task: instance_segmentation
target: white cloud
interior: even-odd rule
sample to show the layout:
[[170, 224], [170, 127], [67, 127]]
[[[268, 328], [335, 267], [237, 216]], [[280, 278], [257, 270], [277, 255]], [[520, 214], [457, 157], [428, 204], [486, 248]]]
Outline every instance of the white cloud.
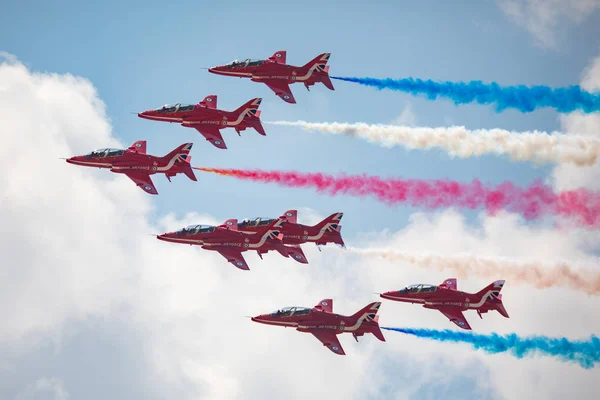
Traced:
[[[95, 366], [105, 378], [125, 374], [124, 385], [143, 387], [158, 398], [280, 398], [283, 393], [286, 398], [428, 398], [432, 391], [468, 398], [523, 398], [522, 394], [536, 393], [543, 398], [557, 398], [569, 394], [590, 399], [585, 390], [598, 389], [594, 373], [547, 358], [520, 361], [509, 355], [489, 355], [463, 346], [424, 341], [387, 331], [385, 344], [368, 335], [357, 344], [349, 334], [339, 336], [348, 356], [336, 358], [307, 333], [255, 324], [244, 318], [288, 305], [312, 306], [322, 298], [333, 297], [336, 312], [350, 314], [377, 298], [372, 292], [392, 289], [410, 282], [439, 282], [447, 276], [408, 266], [363, 259], [341, 252], [318, 251], [314, 246], [304, 246], [310, 264], [304, 266], [270, 253], [262, 261], [254, 254], [246, 255], [252, 271], [242, 273], [215, 254], [192, 247], [159, 242], [147, 233], [171, 230], [187, 224], [222, 222], [207, 214], [189, 214], [178, 220], [172, 213], [151, 222], [152, 199], [124, 177], [69, 165], [56, 158], [101, 147], [123, 145], [112, 136], [108, 119], [92, 85], [84, 79], [64, 75], [34, 74], [14, 60], [0, 65], [0, 125], [5, 136], [0, 151], [0, 168], [11, 173], [0, 175], [0, 249], [6, 262], [0, 266], [0, 354], [5, 354], [0, 369], [0, 395], [7, 393], [9, 398], [30, 393], [33, 386], [17, 382], [35, 382], [38, 376], [57, 376], [54, 385], [73, 398], [83, 396], [75, 382], [97, 382], [96, 376], [57, 365]], [[586, 246], [597, 243], [584, 234], [565, 235], [551, 230], [526, 226], [514, 215], [481, 218], [481, 228], [468, 227], [460, 216], [449, 210], [438, 218], [416, 214], [407, 228], [397, 233], [383, 232], [368, 234], [364, 238], [416, 251], [433, 249], [450, 253], [476, 249], [488, 255], [574, 259], [587, 257]], [[510, 320], [489, 313], [484, 321], [468, 316], [476, 330], [580, 336], [600, 329], [594, 317], [599, 301], [580, 294], [558, 290], [538, 291], [525, 287], [512, 287], [508, 281], [504, 291]], [[441, 314], [413, 306], [384, 302], [381, 312], [382, 325], [453, 328]], [[89, 342], [101, 342], [111, 329], [120, 333], [108, 337], [119, 341], [120, 357], [135, 367], [117, 371], [113, 359], [102, 356], [111, 343], [78, 354], [73, 343], [84, 335]], [[45, 371], [30, 378], [28, 365], [44, 354], [51, 359]], [[314, 223], [324, 216], [299, 207], [302, 223]], [[104, 385], [97, 398], [119, 398], [119, 387]], [[459, 282], [463, 290], [476, 290], [489, 282], [466, 279]], [[41, 351], [54, 341], [53, 354]], [[144, 371], [143, 379], [133, 370]]]
[[600, 0], [572, 0], [568, 1], [562, 0], [497, 0], [497, 5], [508, 18], [519, 26], [527, 30], [534, 38], [536, 44], [544, 48], [555, 48], [557, 45], [557, 39], [564, 30], [564, 25], [570, 23], [579, 23], [599, 8], [600, 8]]

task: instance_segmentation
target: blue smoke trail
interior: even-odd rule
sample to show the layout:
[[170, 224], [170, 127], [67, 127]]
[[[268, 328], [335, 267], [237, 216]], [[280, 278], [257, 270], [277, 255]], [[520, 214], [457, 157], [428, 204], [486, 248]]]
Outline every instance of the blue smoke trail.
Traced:
[[544, 85], [528, 87], [523, 85], [503, 87], [494, 82], [488, 84], [481, 81], [461, 82], [438, 82], [413, 78], [397, 79], [385, 79], [349, 77], [330, 77], [334, 79], [346, 81], [374, 87], [380, 90], [387, 89], [409, 93], [414, 95], [425, 94], [429, 100], [435, 100], [438, 96], [450, 99], [457, 105], [475, 102], [482, 104], [496, 104], [496, 110], [500, 112], [508, 108], [514, 108], [524, 113], [531, 112], [540, 107], [551, 107], [562, 113], [568, 113], [578, 110], [588, 113], [600, 111], [600, 93], [591, 93], [581, 89], [579, 85], [560, 88], [552, 88]]
[[557, 357], [564, 361], [575, 362], [585, 369], [593, 368], [600, 359], [600, 339], [592, 334], [590, 341], [571, 341], [565, 338], [551, 338], [543, 336], [534, 336], [526, 338], [522, 338], [515, 334], [501, 336], [495, 333], [488, 335], [477, 334], [448, 330], [439, 330], [381, 327], [383, 329], [395, 331], [419, 337], [445, 342], [457, 342], [470, 344], [476, 349], [482, 349], [490, 353], [496, 353], [509, 352], [517, 358], [522, 358], [530, 353], [538, 352], [544, 354]]

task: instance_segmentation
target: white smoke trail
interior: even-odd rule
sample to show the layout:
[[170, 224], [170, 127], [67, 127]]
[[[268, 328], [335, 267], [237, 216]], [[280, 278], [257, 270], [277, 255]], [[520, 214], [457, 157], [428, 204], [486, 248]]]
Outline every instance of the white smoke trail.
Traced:
[[566, 287], [584, 292], [591, 295], [600, 295], [600, 272], [594, 272], [577, 268], [566, 262], [550, 264], [529, 261], [523, 262], [501, 258], [487, 258], [464, 254], [446, 256], [431, 254], [414, 254], [385, 249], [361, 249], [349, 247], [347, 250], [355, 254], [363, 256], [379, 257], [393, 261], [404, 262], [424, 268], [434, 268], [441, 271], [446, 270], [451, 270], [463, 278], [471, 276], [488, 279], [505, 279], [515, 283], [527, 283], [539, 289], [554, 287]]
[[306, 130], [334, 134], [341, 134], [360, 137], [387, 147], [402, 145], [411, 149], [426, 149], [436, 147], [448, 151], [450, 155], [462, 158], [473, 157], [491, 153], [508, 155], [514, 161], [531, 161], [539, 164], [544, 162], [561, 163], [572, 163], [580, 166], [593, 165], [600, 155], [600, 139], [588, 136], [566, 135], [559, 132], [548, 133], [539, 131], [525, 132], [515, 132], [499, 129], [487, 129], [469, 130], [462, 126], [454, 126], [446, 128], [415, 127], [388, 125], [371, 125], [364, 123], [311, 123], [303, 121], [292, 122], [282, 121], [266, 122], [275, 125], [300, 127]]

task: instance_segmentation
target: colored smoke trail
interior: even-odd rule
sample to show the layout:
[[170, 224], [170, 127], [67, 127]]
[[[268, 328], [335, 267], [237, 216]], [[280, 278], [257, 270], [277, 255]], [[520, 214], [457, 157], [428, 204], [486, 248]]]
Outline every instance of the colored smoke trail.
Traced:
[[527, 87], [523, 85], [515, 86], [500, 86], [497, 82], [485, 83], [481, 81], [459, 82], [425, 80], [412, 78], [396, 79], [387, 78], [381, 79], [366, 77], [330, 77], [334, 79], [357, 83], [363, 85], [374, 87], [380, 90], [387, 89], [404, 92], [415, 95], [424, 94], [430, 100], [434, 100], [438, 97], [451, 99], [455, 104], [465, 104], [475, 102], [479, 104], [495, 104], [498, 112], [512, 107], [524, 113], [543, 107], [551, 107], [562, 113], [569, 113], [575, 111], [582, 111], [586, 113], [596, 112], [600, 110], [600, 94], [587, 92], [577, 85], [560, 88], [552, 88], [544, 85]]
[[523, 338], [515, 334], [510, 334], [502, 336], [494, 333], [488, 335], [448, 330], [438, 330], [383, 327], [380, 328], [424, 338], [445, 342], [465, 343], [471, 345], [476, 349], [480, 349], [493, 354], [507, 352], [520, 359], [528, 355], [538, 353], [544, 355], [557, 357], [563, 361], [578, 363], [581, 367], [591, 370], [600, 359], [600, 339], [592, 334], [589, 341], [572, 341], [565, 338], [551, 338], [544, 336], [534, 336]]
[[465, 254], [447, 256], [431, 254], [414, 254], [386, 249], [361, 249], [349, 247], [347, 251], [363, 256], [380, 257], [391, 261], [406, 262], [418, 267], [433, 268], [440, 270], [451, 270], [463, 278], [474, 277], [493, 280], [502, 279], [515, 283], [522, 283], [531, 285], [539, 289], [544, 289], [552, 287], [566, 287], [592, 295], [600, 295], [600, 272], [594, 272], [577, 268], [566, 262], [562, 262], [550, 264], [532, 261], [520, 262], [508, 259], [479, 257]]
[[268, 183], [277, 183], [282, 186], [298, 188], [315, 188], [318, 192], [330, 195], [346, 194], [356, 196], [372, 196], [389, 205], [402, 204], [430, 209], [449, 207], [472, 209], [484, 209], [492, 215], [501, 209], [520, 214], [529, 221], [544, 215], [551, 215], [571, 218], [575, 224], [582, 226], [600, 227], [600, 194], [583, 189], [554, 193], [550, 187], [537, 182], [525, 188], [521, 188], [508, 181], [493, 187], [485, 187], [478, 179], [466, 184], [447, 180], [436, 180], [428, 181], [412, 179], [388, 179], [364, 175], [342, 175], [337, 177], [319, 173], [310, 173], [252, 170], [201, 168], [195, 167], [195, 169], [245, 180]]
[[518, 133], [500, 129], [489, 129], [469, 130], [461, 126], [455, 126], [447, 128], [414, 127], [387, 125], [371, 125], [363, 123], [321, 123], [274, 121], [269, 123], [274, 125], [300, 127], [306, 130], [334, 134], [342, 134], [359, 137], [384, 146], [402, 145], [411, 149], [427, 149], [436, 147], [448, 151], [450, 155], [462, 158], [475, 157], [490, 153], [505, 154], [515, 161], [530, 161], [538, 163], [550, 162], [555, 163], [573, 163], [579, 166], [593, 165], [600, 155], [600, 140], [594, 137], [567, 135], [556, 132], [549, 133], [536, 131]]

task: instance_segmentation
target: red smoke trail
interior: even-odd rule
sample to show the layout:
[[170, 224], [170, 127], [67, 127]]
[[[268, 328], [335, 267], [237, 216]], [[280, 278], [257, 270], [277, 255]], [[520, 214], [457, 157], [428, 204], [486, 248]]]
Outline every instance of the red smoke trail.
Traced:
[[551, 188], [538, 181], [525, 188], [518, 187], [510, 182], [504, 182], [494, 187], [486, 186], [476, 179], [469, 183], [462, 183], [446, 180], [387, 179], [364, 175], [341, 175], [337, 177], [319, 173], [309, 173], [251, 170], [195, 168], [202, 171], [235, 177], [241, 179], [269, 183], [277, 183], [284, 186], [315, 188], [319, 192], [331, 195], [346, 194], [356, 196], [372, 196], [389, 205], [403, 203], [413, 206], [433, 209], [449, 207], [458, 207], [470, 209], [484, 209], [492, 215], [501, 209], [520, 214], [529, 221], [544, 215], [553, 215], [573, 218], [577, 224], [593, 227], [600, 227], [600, 194], [583, 189], [554, 193]]

